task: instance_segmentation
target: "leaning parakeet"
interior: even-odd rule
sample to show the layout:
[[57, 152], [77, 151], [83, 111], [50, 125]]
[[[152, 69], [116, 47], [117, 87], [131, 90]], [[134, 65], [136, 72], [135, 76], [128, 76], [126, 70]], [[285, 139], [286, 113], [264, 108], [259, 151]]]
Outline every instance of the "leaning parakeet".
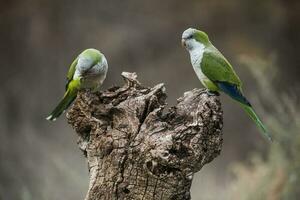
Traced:
[[46, 119], [48, 120], [55, 121], [70, 105], [75, 99], [78, 91], [81, 89], [91, 89], [93, 92], [99, 89], [106, 77], [108, 66], [107, 61], [104, 55], [99, 51], [95, 49], [86, 49], [73, 61], [71, 65], [67, 74], [67, 78], [66, 91], [63, 98], [57, 106], [52, 112]]
[[249, 101], [247, 100], [242, 91], [242, 85], [241, 81], [233, 69], [230, 63], [226, 59], [220, 52], [210, 41], [206, 33], [197, 29], [189, 28], [183, 32], [182, 37], [182, 45], [188, 50], [190, 55], [191, 63], [195, 72], [203, 85], [208, 89], [208, 92], [216, 92], [221, 91], [225, 93], [238, 102], [254, 122], [261, 131], [262, 134], [270, 140], [272, 140], [271, 136], [266, 129], [266, 128], [255, 112]]

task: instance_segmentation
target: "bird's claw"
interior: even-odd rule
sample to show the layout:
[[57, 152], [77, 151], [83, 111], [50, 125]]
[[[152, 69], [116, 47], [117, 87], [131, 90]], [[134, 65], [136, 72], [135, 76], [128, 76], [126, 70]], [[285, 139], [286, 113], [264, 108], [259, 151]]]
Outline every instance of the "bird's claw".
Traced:
[[206, 93], [210, 96], [219, 96], [220, 95], [219, 92], [215, 91], [212, 91], [208, 89], [207, 88]]

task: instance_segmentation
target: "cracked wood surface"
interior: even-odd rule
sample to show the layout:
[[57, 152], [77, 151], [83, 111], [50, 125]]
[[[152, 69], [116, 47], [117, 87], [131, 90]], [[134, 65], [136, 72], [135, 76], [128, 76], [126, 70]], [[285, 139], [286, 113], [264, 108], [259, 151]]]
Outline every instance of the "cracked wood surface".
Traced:
[[129, 73], [123, 72], [122, 75], [125, 81], [125, 85], [121, 87], [113, 87], [104, 92], [92, 93], [88, 91], [83, 91], [79, 93], [73, 105], [67, 114], [68, 121], [78, 134], [78, 144], [87, 159], [90, 176], [89, 188], [85, 200], [92, 200], [128, 199], [141, 200], [161, 199], [180, 200], [190, 199], [190, 189], [194, 173], [198, 172], [203, 166], [211, 161], [220, 154], [222, 143], [222, 112], [219, 97], [208, 95], [205, 90], [195, 89], [184, 93], [184, 97], [179, 97], [177, 105], [171, 108], [165, 114], [163, 110], [166, 98], [165, 88], [163, 84], [159, 84], [151, 88], [141, 86], [135, 73]]

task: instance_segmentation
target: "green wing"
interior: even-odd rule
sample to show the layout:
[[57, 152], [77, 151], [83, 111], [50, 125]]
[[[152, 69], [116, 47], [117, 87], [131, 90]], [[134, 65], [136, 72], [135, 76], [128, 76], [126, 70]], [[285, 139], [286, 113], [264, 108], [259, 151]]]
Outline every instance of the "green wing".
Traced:
[[66, 90], [67, 90], [69, 83], [72, 81], [74, 73], [75, 73], [76, 67], [78, 60], [78, 56], [72, 63], [67, 74], [67, 79]]
[[72, 80], [74, 74], [76, 69], [76, 67], [78, 60], [78, 56], [72, 63], [67, 74], [67, 79], [68, 81]]
[[213, 82], [217, 82], [217, 81], [230, 83], [239, 86], [241, 86], [241, 82], [238, 76], [237, 76], [229, 62], [226, 59], [218, 50], [214, 49], [213, 50], [205, 52], [202, 59], [201, 64], [201, 69], [204, 74]]

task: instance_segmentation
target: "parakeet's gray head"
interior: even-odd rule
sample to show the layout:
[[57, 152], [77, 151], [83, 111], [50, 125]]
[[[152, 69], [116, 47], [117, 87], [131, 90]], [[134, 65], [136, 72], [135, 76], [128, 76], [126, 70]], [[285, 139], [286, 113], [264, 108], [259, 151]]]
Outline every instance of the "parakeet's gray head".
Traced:
[[84, 88], [94, 88], [97, 86], [101, 85], [105, 78], [107, 73], [108, 67], [107, 61], [105, 57], [101, 52], [96, 49], [91, 48], [85, 50], [78, 56], [77, 63], [75, 69], [74, 75], [72, 76], [74, 80], [75, 79], [79, 78], [85, 81], [82, 81], [82, 83], [81, 87]]
[[182, 45], [189, 51], [193, 50], [197, 48], [209, 45], [210, 43], [209, 39], [206, 33], [202, 31], [193, 28], [189, 28], [183, 32], [182, 37]]

